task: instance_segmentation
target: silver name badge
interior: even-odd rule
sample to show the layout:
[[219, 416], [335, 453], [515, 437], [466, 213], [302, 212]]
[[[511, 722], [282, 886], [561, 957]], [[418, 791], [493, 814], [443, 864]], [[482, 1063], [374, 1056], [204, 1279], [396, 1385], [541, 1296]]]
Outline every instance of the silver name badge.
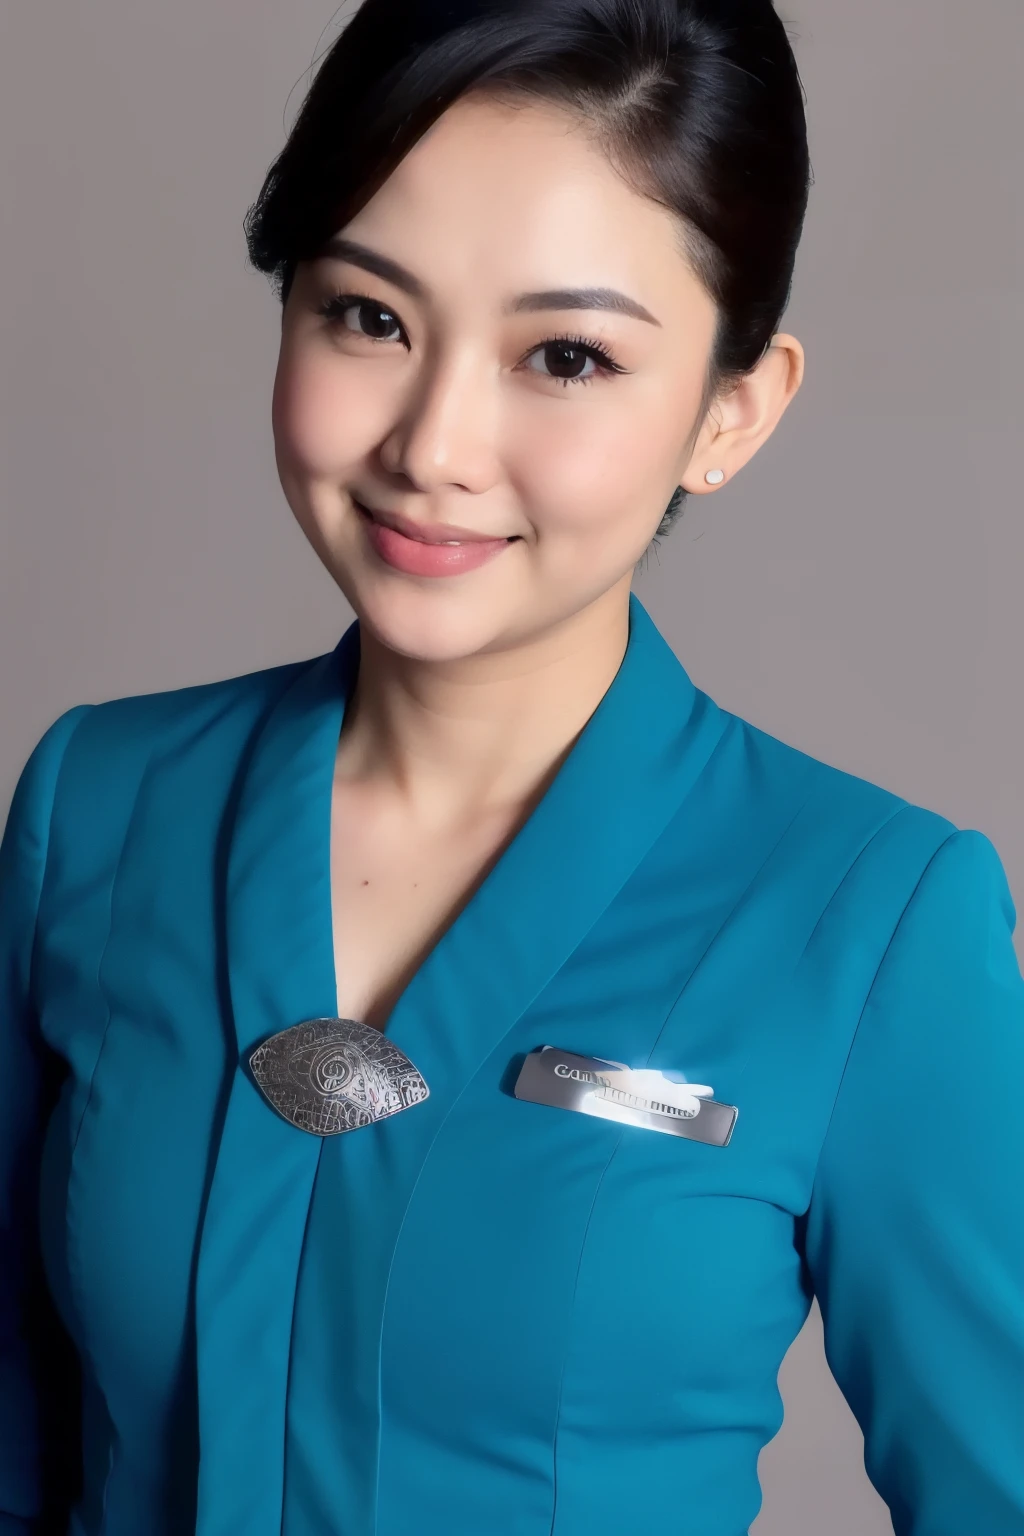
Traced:
[[728, 1146], [738, 1114], [738, 1108], [713, 1100], [710, 1086], [676, 1082], [659, 1070], [632, 1069], [620, 1063], [572, 1054], [547, 1045], [527, 1055], [514, 1088], [517, 1099], [568, 1109], [717, 1146]]
[[320, 1018], [301, 1022], [264, 1040], [250, 1055], [249, 1064], [258, 1087], [273, 1108], [295, 1127], [321, 1137], [349, 1131], [380, 1121], [428, 1098], [429, 1089], [421, 1074], [405, 1054], [379, 1030], [356, 1020]]

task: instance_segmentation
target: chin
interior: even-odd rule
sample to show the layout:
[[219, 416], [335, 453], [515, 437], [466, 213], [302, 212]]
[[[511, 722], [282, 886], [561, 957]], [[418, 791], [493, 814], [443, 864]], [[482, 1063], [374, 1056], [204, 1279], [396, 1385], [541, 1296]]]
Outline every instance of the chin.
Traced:
[[371, 594], [354, 593], [348, 597], [362, 627], [371, 632], [382, 646], [397, 654], [423, 662], [454, 662], [501, 647], [507, 637], [499, 606], [479, 595], [450, 593], [378, 591]]

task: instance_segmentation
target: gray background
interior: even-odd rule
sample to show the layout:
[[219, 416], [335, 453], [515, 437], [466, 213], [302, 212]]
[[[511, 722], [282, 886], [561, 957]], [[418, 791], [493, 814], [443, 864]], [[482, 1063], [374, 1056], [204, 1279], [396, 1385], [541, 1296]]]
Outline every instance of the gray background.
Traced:
[[[1024, 288], [1022, 253], [1024, 8], [1018, 0], [785, 0], [806, 89], [816, 183], [787, 325], [808, 347], [807, 382], [775, 438], [724, 493], [698, 500], [637, 576], [636, 588], [690, 672], [719, 701], [794, 744], [988, 834], [999, 848], [1018, 902], [1024, 895], [1020, 575], [1024, 546], [1020, 481]], [[275, 477], [269, 414], [280, 312], [264, 279], [246, 270], [241, 219], [298, 108], [311, 60], [338, 31], [327, 0], [10, 1], [0, 9], [0, 433], [0, 807], [36, 738], [70, 704], [200, 682], [322, 652], [334, 645], [351, 614], [293, 523]], [[879, 1536], [892, 1526], [864, 1474], [860, 1432], [826, 1369], [816, 1308], [781, 1370], [787, 1422], [760, 1459], [765, 1502], [754, 1536]]]

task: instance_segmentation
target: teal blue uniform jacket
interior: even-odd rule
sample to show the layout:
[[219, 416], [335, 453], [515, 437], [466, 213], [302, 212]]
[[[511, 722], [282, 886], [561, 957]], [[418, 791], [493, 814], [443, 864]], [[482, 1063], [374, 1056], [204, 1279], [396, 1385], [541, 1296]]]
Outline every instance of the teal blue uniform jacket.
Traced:
[[[300, 1021], [337, 1014], [330, 894], [330, 806], [336, 742], [359, 662], [358, 623], [327, 656], [210, 684], [70, 709], [42, 736], [18, 782], [0, 860], [0, 1533], [150, 1536], [742, 1536], [759, 1509], [758, 1454], [783, 1419], [776, 1373], [817, 1294], [831, 1368], [865, 1434], [865, 1465], [901, 1536], [1020, 1536], [1024, 1526], [1024, 1244], [1020, 1193], [1024, 1154], [1024, 986], [1011, 941], [1015, 914], [1000, 859], [987, 839], [772, 739], [700, 693], [634, 596], [628, 648], [616, 677], [537, 808], [413, 977], [386, 1028], [429, 1083], [429, 1098], [384, 1121], [323, 1139], [289, 1124], [265, 1099], [245, 1066], [257, 1042]], [[729, 1145], [712, 1145], [516, 1098], [511, 1088], [522, 1056], [541, 1045], [684, 1074], [739, 1111]]]

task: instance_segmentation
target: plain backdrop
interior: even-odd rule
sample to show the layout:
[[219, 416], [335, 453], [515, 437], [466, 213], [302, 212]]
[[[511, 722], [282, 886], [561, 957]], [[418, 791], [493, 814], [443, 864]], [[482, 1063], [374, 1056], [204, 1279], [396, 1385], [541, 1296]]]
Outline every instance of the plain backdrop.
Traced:
[[[806, 86], [815, 184], [787, 323], [808, 348], [807, 383], [776, 435], [731, 487], [696, 502], [638, 572], [635, 587], [696, 682], [723, 704], [803, 749], [990, 835], [1002, 856], [1018, 903], [1024, 893], [1024, 816], [1021, 809], [1024, 510], [1020, 482], [1024, 308], [1024, 5], [1006, 0], [785, 0], [786, 16]], [[328, 0], [9, 0], [0, 10], [0, 703], [0, 813], [32, 744], [70, 704], [201, 682], [327, 651], [352, 616], [293, 522], [275, 476], [269, 412], [280, 312], [265, 279], [247, 270], [241, 220], [298, 109], [310, 70], [349, 11], [333, 15]], [[786, 1424], [760, 1458], [765, 1502], [754, 1536], [880, 1536], [892, 1527], [864, 1472], [861, 1433], [827, 1371], [816, 1308], [781, 1369]]]

